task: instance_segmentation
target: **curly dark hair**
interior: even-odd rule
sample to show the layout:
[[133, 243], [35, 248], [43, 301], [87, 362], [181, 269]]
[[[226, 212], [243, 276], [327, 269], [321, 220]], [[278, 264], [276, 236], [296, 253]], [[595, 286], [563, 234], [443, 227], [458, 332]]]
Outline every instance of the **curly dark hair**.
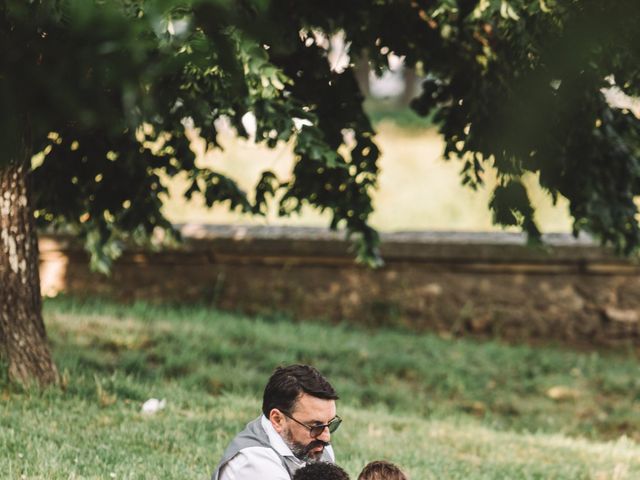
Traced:
[[357, 480], [408, 480], [408, 478], [399, 467], [392, 463], [385, 461], [373, 461], [366, 465], [360, 474]]
[[284, 412], [291, 413], [295, 406], [295, 402], [302, 393], [306, 393], [312, 396], [323, 399], [334, 400], [339, 398], [337, 394], [329, 382], [322, 376], [318, 370], [311, 366], [298, 364], [285, 367], [278, 367], [271, 376], [264, 390], [262, 410], [263, 414], [268, 418], [271, 410], [275, 408]]
[[293, 477], [293, 480], [349, 480], [348, 474], [341, 468], [337, 465], [325, 462], [319, 462], [315, 463], [311, 463], [296, 471]]

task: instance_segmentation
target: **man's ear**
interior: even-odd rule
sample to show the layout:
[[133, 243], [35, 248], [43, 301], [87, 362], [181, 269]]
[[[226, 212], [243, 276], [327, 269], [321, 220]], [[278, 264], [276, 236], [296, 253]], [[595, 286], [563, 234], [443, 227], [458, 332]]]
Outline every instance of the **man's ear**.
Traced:
[[269, 415], [269, 419], [272, 425], [277, 433], [281, 433], [284, 429], [285, 417], [280, 410], [275, 408], [270, 411]]

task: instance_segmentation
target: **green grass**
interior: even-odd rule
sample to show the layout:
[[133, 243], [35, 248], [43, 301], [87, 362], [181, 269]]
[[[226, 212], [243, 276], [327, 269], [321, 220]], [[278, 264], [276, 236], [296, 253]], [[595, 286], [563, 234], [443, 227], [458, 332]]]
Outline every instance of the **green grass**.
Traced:
[[[207, 478], [231, 436], [258, 414], [261, 391], [270, 372], [278, 363], [311, 362], [329, 377], [342, 396], [338, 409], [345, 422], [333, 438], [339, 462], [355, 477], [366, 461], [385, 457], [404, 466], [414, 479], [640, 479], [640, 382], [637, 357], [632, 353], [582, 353], [553, 348], [537, 348], [442, 338], [399, 331], [375, 331], [316, 323], [296, 323], [282, 317], [252, 318], [199, 308], [162, 307], [139, 304], [128, 307], [94, 301], [86, 304], [60, 299], [45, 303], [45, 319], [65, 385], [65, 390], [24, 391], [0, 378], [0, 472], [10, 478]], [[153, 417], [140, 414], [140, 405], [150, 397], [167, 398], [167, 408]]]
[[392, 100], [378, 100], [369, 98], [365, 103], [365, 109], [371, 121], [376, 127], [383, 123], [388, 123], [396, 127], [412, 131], [425, 129], [434, 127], [433, 120], [433, 114], [426, 117], [420, 116], [408, 106], [398, 106], [396, 102]]

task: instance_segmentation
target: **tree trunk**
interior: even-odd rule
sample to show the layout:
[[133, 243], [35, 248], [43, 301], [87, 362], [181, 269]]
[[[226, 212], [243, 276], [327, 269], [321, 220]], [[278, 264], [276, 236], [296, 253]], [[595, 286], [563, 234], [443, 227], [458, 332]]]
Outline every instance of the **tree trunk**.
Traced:
[[418, 79], [417, 74], [414, 68], [410, 68], [404, 67], [403, 73], [404, 85], [405, 86], [402, 96], [401, 94], [400, 102], [402, 106], [409, 106], [412, 100], [416, 95], [416, 84]]
[[369, 79], [370, 69], [368, 55], [364, 50], [360, 56], [356, 57], [355, 61], [354, 72], [355, 76], [361, 92], [364, 97], [368, 97], [370, 94], [370, 88]]
[[28, 162], [31, 157], [30, 147], [25, 146], [20, 153], [19, 160], [0, 165], [0, 356], [8, 365], [10, 379], [26, 386], [35, 383], [44, 386], [57, 382], [58, 376], [56, 368], [52, 360], [42, 317], [39, 271], [38, 244], [29, 185], [28, 170]]

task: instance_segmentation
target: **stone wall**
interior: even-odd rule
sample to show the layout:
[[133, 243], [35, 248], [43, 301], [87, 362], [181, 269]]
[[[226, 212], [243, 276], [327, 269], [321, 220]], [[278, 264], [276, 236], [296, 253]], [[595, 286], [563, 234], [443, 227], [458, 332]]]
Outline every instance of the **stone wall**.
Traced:
[[382, 252], [386, 266], [375, 271], [355, 264], [343, 235], [317, 229], [183, 225], [184, 245], [178, 249], [155, 252], [128, 250], [116, 264], [109, 278], [89, 271], [86, 253], [72, 238], [44, 235], [40, 241], [42, 286], [45, 296], [63, 292], [83, 296], [102, 296], [127, 301], [142, 299], [151, 301], [211, 304], [221, 309], [263, 314], [283, 312], [300, 319], [315, 318], [377, 326], [388, 325], [435, 331], [445, 335], [471, 334], [519, 340], [548, 340], [588, 344], [640, 344], [640, 267], [637, 262], [620, 258], [584, 239], [575, 239], [567, 235], [548, 235], [545, 248], [527, 247], [521, 234], [401, 233], [383, 235]]

